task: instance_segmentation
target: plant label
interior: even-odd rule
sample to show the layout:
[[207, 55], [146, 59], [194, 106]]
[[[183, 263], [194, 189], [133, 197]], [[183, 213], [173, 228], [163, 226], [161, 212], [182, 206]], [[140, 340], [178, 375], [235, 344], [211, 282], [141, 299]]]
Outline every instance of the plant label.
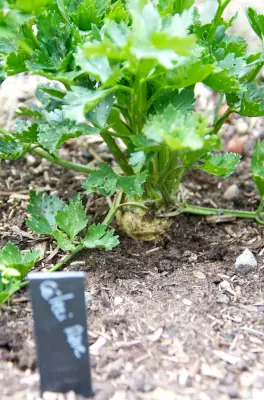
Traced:
[[88, 344], [86, 312], [84, 294], [84, 273], [80, 272], [56, 272], [52, 273], [32, 273], [28, 274], [30, 293], [32, 303], [35, 328], [35, 337], [40, 375], [41, 394], [46, 391], [55, 392], [64, 392], [73, 391], [77, 394], [89, 397], [93, 395], [92, 391]]

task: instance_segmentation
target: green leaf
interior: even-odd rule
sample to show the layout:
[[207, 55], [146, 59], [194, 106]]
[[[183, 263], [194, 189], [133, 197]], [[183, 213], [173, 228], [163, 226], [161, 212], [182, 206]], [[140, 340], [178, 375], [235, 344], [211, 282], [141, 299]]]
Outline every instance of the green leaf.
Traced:
[[101, 162], [98, 166], [100, 171], [93, 172], [90, 174], [87, 180], [83, 182], [83, 186], [86, 191], [88, 195], [95, 191], [99, 191], [99, 193], [105, 196], [114, 194], [116, 190], [117, 186], [117, 181], [119, 176], [115, 173], [109, 165]]
[[157, 6], [160, 13], [160, 14], [166, 16], [166, 15], [177, 14], [175, 13], [181, 14], [186, 10], [190, 8], [194, 4], [195, 0], [158, 0], [157, 2]]
[[[8, 301], [13, 294], [20, 289], [20, 280], [16, 279], [10, 279], [6, 285], [2, 283], [2, 286], [1, 283], [1, 279], [0, 282], [0, 287], [1, 285], [4, 289], [5, 290], [0, 289], [0, 304], [1, 306], [4, 302]], [[0, 275], [0, 280], [1, 278], [1, 273]], [[4, 276], [2, 279], [3, 280]]]
[[208, 77], [205, 79], [204, 83], [213, 89], [219, 92], [232, 93], [232, 92], [243, 91], [243, 88], [240, 82], [240, 78], [248, 72], [250, 68], [250, 65], [248, 65], [243, 57], [237, 57], [233, 54], [227, 54], [227, 56], [222, 60], [218, 62], [218, 69]]
[[66, 141], [83, 135], [87, 135], [99, 133], [98, 129], [84, 123], [76, 123], [70, 120], [64, 119], [64, 114], [59, 110], [56, 110], [45, 115], [48, 123], [39, 124], [38, 128], [38, 132], [37, 139], [39, 144], [51, 153], [56, 154], [59, 146]]
[[42, 118], [42, 114], [38, 109], [33, 107], [31, 108], [29, 108], [21, 106], [22, 107], [19, 107], [17, 112], [15, 113], [20, 116], [22, 116], [20, 115], [36, 120], [34, 119]]
[[252, 28], [259, 37], [262, 41], [263, 40], [264, 28], [264, 15], [259, 15], [256, 11], [256, 10], [250, 7], [248, 8], [247, 9], [247, 16], [250, 24]]
[[180, 14], [186, 9], [188, 9], [194, 4], [195, 0], [175, 0], [174, 3], [174, 10], [175, 12]]
[[58, 211], [55, 219], [58, 227], [69, 236], [72, 242], [78, 233], [79, 233], [86, 227], [88, 222], [81, 199], [80, 199], [80, 194], [76, 195], [64, 209]]
[[65, 116], [71, 120], [78, 122], [84, 122], [84, 115], [90, 110], [98, 104], [99, 102], [112, 93], [113, 89], [99, 90], [91, 90], [81, 87], [72, 87], [72, 91], [68, 91], [64, 99], [66, 104], [62, 108], [64, 112]]
[[212, 134], [214, 135], [206, 135], [204, 139], [203, 149], [195, 151], [184, 152], [181, 156], [182, 161], [185, 166], [190, 167], [196, 162], [205, 157], [207, 153], [215, 150], [219, 150], [222, 148], [222, 144], [220, 138], [216, 135]]
[[201, 54], [201, 48], [196, 43], [196, 36], [189, 34], [189, 27], [193, 22], [193, 12], [183, 16], [178, 14], [163, 21], [154, 5], [150, 2], [142, 8], [136, 3], [129, 2], [128, 6], [133, 20], [132, 27], [127, 27], [122, 20], [119, 26], [114, 20], [107, 20], [101, 32], [101, 40], [96, 40], [85, 43], [84, 48], [84, 52], [89, 58], [97, 56], [104, 56], [111, 60], [116, 60], [129, 62], [132, 68], [136, 65], [135, 61], [146, 60], [144, 74], [147, 75], [151, 70], [155, 64], [159, 64], [167, 69], [173, 69], [175, 66], [183, 64], [186, 58], [194, 58], [198, 59]]
[[52, 87], [44, 85], [40, 85], [39, 88], [42, 91], [48, 94], [49, 96], [50, 97], [57, 100], [59, 99], [63, 99], [65, 97], [66, 93], [63, 91], [62, 91], [55, 87]]
[[91, 30], [93, 25], [100, 26], [104, 15], [109, 5], [110, 1], [108, 0], [65, 0], [64, 8], [60, 3], [60, 9], [63, 15], [68, 12], [74, 22], [78, 27], [81, 31], [87, 31]]
[[83, 52], [80, 47], [75, 55], [75, 59], [76, 65], [80, 67], [83, 72], [87, 72], [88, 73], [92, 76], [104, 83], [108, 80], [112, 73], [112, 71], [108, 60], [107, 57], [97, 57], [89, 58], [85, 57], [85, 56]]
[[27, 146], [38, 143], [37, 142], [37, 135], [38, 125], [29, 123], [28, 125], [24, 124], [24, 126], [20, 125], [20, 128], [18, 125], [19, 122], [24, 122], [25, 124], [25, 121], [18, 120], [17, 122], [17, 126], [19, 134], [16, 135], [16, 140], [20, 143]]
[[114, 20], [117, 24], [119, 24], [123, 21], [127, 24], [129, 20], [129, 14], [127, 10], [125, 8], [123, 4], [122, 0], [117, 0], [116, 2], [112, 4], [109, 12], [106, 17], [110, 20]]
[[80, 30], [85, 31], [91, 30], [93, 24], [98, 25], [100, 25], [101, 17], [102, 17], [98, 8], [95, 0], [83, 0], [79, 5], [75, 12], [71, 15], [71, 17]]
[[148, 174], [148, 173], [149, 172], [145, 171], [140, 174], [132, 176], [120, 177], [118, 178], [117, 185], [120, 188], [127, 194], [133, 197], [135, 196], [139, 196], [143, 195], [144, 191], [142, 187], [142, 185], [146, 182]]
[[113, 171], [111, 167], [107, 164], [103, 163], [98, 163], [99, 171], [93, 172], [91, 173], [86, 181], [84, 181], [83, 186], [87, 194], [91, 194], [92, 192], [97, 191], [103, 195], [112, 195], [118, 187], [123, 190], [125, 194], [133, 196], [139, 196], [143, 194], [142, 184], [146, 181], [147, 177], [147, 172], [145, 171], [140, 174], [131, 176], [120, 176]]
[[133, 165], [134, 170], [136, 173], [140, 172], [146, 163], [146, 156], [144, 152], [145, 151], [140, 151], [132, 153], [129, 159], [129, 163], [132, 167]]
[[9, 76], [21, 73], [22, 72], [28, 71], [28, 69], [26, 65], [26, 61], [23, 53], [19, 52], [15, 53], [16, 52], [11, 52], [7, 57], [5, 69], [8, 75]]
[[72, 24], [66, 22], [59, 12], [55, 11], [49, 11], [48, 13], [44, 13], [38, 17], [37, 22], [38, 33], [37, 34], [37, 39], [40, 46], [34, 52], [30, 61], [28, 61], [28, 68], [35, 71], [36, 74], [38, 70], [54, 72], [61, 70], [67, 71], [70, 63], [73, 59], [72, 53], [81, 39], [76, 27]]
[[45, 7], [52, 3], [53, 0], [29, 0], [31, 1], [25, 0], [17, 0], [16, 3], [17, 8], [18, 8], [26, 12], [32, 13], [38, 15], [43, 7]]
[[42, 109], [44, 109], [48, 112], [60, 108], [63, 102], [63, 99], [66, 93], [65, 92], [60, 90], [60, 88], [58, 84], [46, 83], [48, 84], [42, 84], [37, 87], [36, 94], [35, 94], [37, 99], [42, 105]]
[[184, 113], [176, 109], [171, 104], [166, 107], [162, 114], [157, 114], [153, 116], [149, 117], [143, 129], [143, 133], [147, 138], [160, 144], [164, 143], [172, 150], [178, 151], [197, 150], [202, 148], [204, 143], [204, 137], [206, 133], [207, 124], [207, 120], [195, 113], [190, 112]]
[[40, 257], [40, 254], [38, 250], [33, 250], [31, 253], [28, 249], [23, 255], [16, 246], [11, 243], [10, 242], [0, 250], [0, 265], [1, 265], [7, 268], [14, 269], [18, 272], [18, 276], [21, 281], [27, 273], [38, 261]]
[[101, 127], [99, 128], [104, 128], [108, 119], [109, 115], [111, 111], [115, 100], [115, 95], [111, 94], [106, 97], [87, 113], [86, 114], [86, 119], [91, 122], [97, 126]]
[[229, 93], [236, 92], [242, 90], [242, 87], [238, 79], [235, 75], [230, 75], [230, 71], [226, 69], [226, 70], [219, 72], [217, 72], [211, 75], [207, 78], [205, 79], [204, 83], [208, 86], [216, 91], [220, 92]]
[[0, 139], [0, 159], [17, 159], [21, 157], [24, 153], [24, 147], [20, 144], [10, 137], [4, 135], [3, 139]]
[[254, 151], [253, 155], [251, 159], [251, 170], [253, 178], [258, 190], [261, 197], [262, 199], [264, 196], [264, 141], [260, 141], [256, 143], [254, 147]]
[[89, 41], [84, 44], [83, 49], [85, 55], [89, 58], [99, 56], [107, 57], [110, 60], [127, 60], [131, 58], [131, 55], [129, 51], [129, 47], [128, 38], [131, 33], [126, 26], [122, 22], [119, 26], [115, 21], [109, 20], [104, 24], [104, 30], [101, 30], [100, 37], [102, 33], [102, 38], [93, 41]]
[[0, 38], [0, 54], [3, 55], [8, 55], [11, 53], [15, 53], [17, 49], [17, 45], [16, 44], [13, 40], [5, 38]]
[[[156, 49], [165, 50], [172, 50], [176, 53], [181, 56], [188, 56], [195, 47], [196, 42], [196, 38], [194, 35], [190, 35], [183, 37], [170, 37], [167, 32], [153, 32], [151, 37], [152, 43]], [[165, 61], [166, 56], [169, 58], [169, 55], [164, 52], [160, 57], [159, 55], [160, 63], [166, 67], [170, 68], [170, 64]], [[172, 61], [174, 60], [179, 61], [179, 57], [171, 55]], [[164, 61], [161, 61], [163, 57]]]
[[102, 224], [92, 224], [88, 229], [85, 237], [83, 241], [82, 240], [83, 245], [87, 248], [103, 248], [106, 250], [111, 250], [119, 244], [118, 236], [114, 236], [114, 231], [112, 230], [108, 230], [107, 226]]
[[111, 0], [96, 0], [96, 3], [98, 11], [100, 15], [104, 15], [109, 5], [110, 1]]
[[56, 241], [59, 247], [64, 251], [74, 251], [75, 247], [71, 240], [67, 235], [67, 234], [59, 230], [54, 230], [56, 231], [52, 232], [52, 235]]
[[[215, 69], [215, 65], [205, 64], [200, 60], [195, 60], [193, 61], [187, 62], [182, 65], [178, 66], [167, 74], [166, 79], [170, 85], [173, 85], [175, 89], [178, 88], [178, 89], [188, 87], [193, 85], [199, 82], [203, 82]], [[161, 79], [159, 84], [164, 84]]]
[[30, 218], [26, 222], [27, 226], [34, 232], [40, 234], [45, 234], [50, 235], [56, 229], [57, 225], [56, 220], [56, 216], [59, 210], [63, 210], [66, 206], [65, 203], [56, 196], [50, 196], [46, 194], [42, 195], [43, 194], [31, 191], [29, 203], [27, 208]]
[[4, 304], [7, 300], [11, 297], [8, 291], [0, 291], [0, 305]]
[[144, 151], [144, 153], [150, 153], [158, 151], [162, 149], [162, 144], [160, 144], [151, 139], [147, 139], [144, 135], [140, 134], [141, 135], [134, 136], [130, 136], [130, 139], [134, 146], [136, 151]]
[[240, 161], [241, 157], [240, 155], [233, 153], [219, 153], [215, 154], [209, 154], [204, 158], [205, 160], [204, 165], [198, 167], [200, 169], [214, 175], [224, 178], [228, 177], [233, 172]]
[[184, 89], [180, 91], [178, 89], [172, 90], [166, 90], [160, 93], [153, 103], [157, 113], [161, 113], [170, 103], [174, 107], [175, 111], [181, 110], [184, 114], [188, 111], [193, 111], [194, 109], [195, 98], [194, 95], [194, 87], [190, 87]]
[[251, 117], [259, 117], [264, 115], [264, 85], [260, 85], [255, 82], [247, 84], [245, 92], [232, 94], [227, 96], [227, 101], [231, 108], [241, 115]]
[[75, 13], [80, 5], [84, 3], [84, 1], [82, 0], [60, 0], [60, 9], [61, 7], [61, 2], [65, 3], [64, 4], [64, 7], [66, 11], [70, 14], [71, 14]]
[[134, 146], [136, 151], [144, 151], [145, 153], [149, 153], [161, 150], [162, 148], [162, 144], [159, 144], [153, 140], [149, 139], [147, 139], [144, 135], [140, 134], [141, 135], [134, 136], [130, 136], [130, 139]]

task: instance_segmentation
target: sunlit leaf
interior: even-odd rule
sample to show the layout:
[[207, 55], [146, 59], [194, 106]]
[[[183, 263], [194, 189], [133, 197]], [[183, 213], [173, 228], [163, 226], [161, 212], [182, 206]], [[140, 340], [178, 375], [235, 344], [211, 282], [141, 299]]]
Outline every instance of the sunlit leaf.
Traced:
[[237, 154], [233, 153], [219, 153], [215, 154], [209, 154], [205, 157], [205, 161], [203, 165], [199, 167], [200, 169], [209, 173], [213, 175], [216, 175], [222, 178], [225, 178], [232, 174], [239, 162], [240, 162], [241, 156]]

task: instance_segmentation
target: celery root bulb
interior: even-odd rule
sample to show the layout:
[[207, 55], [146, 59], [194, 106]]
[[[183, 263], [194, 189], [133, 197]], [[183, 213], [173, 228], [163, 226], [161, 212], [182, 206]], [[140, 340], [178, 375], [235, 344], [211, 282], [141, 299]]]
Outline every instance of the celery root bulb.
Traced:
[[160, 239], [169, 228], [172, 222], [169, 218], [155, 218], [149, 213], [140, 209], [136, 208], [125, 208], [118, 212], [116, 216], [117, 222], [121, 229], [126, 233], [132, 238], [136, 240], [149, 241], [156, 241]]

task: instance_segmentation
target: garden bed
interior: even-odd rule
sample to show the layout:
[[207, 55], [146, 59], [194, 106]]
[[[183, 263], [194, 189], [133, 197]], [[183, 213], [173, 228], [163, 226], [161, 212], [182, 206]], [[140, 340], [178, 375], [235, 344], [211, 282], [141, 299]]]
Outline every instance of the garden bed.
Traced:
[[[172, 227], [161, 244], [136, 242], [119, 232], [121, 245], [110, 252], [95, 250], [84, 250], [65, 270], [81, 270], [86, 272], [86, 289], [94, 296], [88, 315], [94, 387], [97, 399], [220, 399], [240, 398], [258, 400], [263, 398], [264, 392], [263, 343], [264, 339], [263, 318], [263, 287], [264, 283], [262, 227], [251, 221], [241, 220], [220, 223], [197, 216], [180, 216], [174, 218]], [[0, 186], [2, 224], [0, 228], [1, 246], [11, 241], [23, 248], [41, 248], [42, 259], [36, 268], [44, 272], [61, 259], [61, 253], [51, 247], [51, 240], [30, 235], [25, 225], [25, 211], [29, 187], [38, 187], [40, 191], [56, 192], [65, 199], [71, 198], [76, 191], [81, 190], [81, 175], [52, 165], [37, 158], [12, 162], [2, 162]], [[0, 319], [0, 381], [3, 399], [38, 399], [38, 381], [31, 309], [26, 290], [13, 298], [12, 303], [3, 307]], [[248, 151], [251, 147], [252, 131], [246, 138], [244, 159], [232, 177], [225, 181], [210, 177], [201, 172], [189, 173], [184, 182], [185, 196], [190, 195], [196, 205], [238, 208], [252, 210], [257, 204], [257, 193], [249, 176]], [[236, 258], [247, 247], [257, 256], [259, 268], [244, 276], [237, 275], [234, 265]], [[90, 217], [100, 221], [108, 206], [99, 198], [87, 199], [86, 206]], [[237, 183], [240, 193], [234, 200], [225, 200], [224, 192], [233, 183]], [[237, 125], [237, 119], [224, 126], [225, 142]], [[72, 144], [69, 148], [69, 157], [77, 152]], [[160, 392], [162, 388], [171, 391], [171, 395]]]
[[[120, 237], [120, 245], [111, 251], [97, 250], [84, 250], [64, 267], [64, 271], [84, 271], [86, 275], [87, 309], [93, 383], [96, 400], [227, 400], [231, 399], [260, 400], [264, 399], [264, 300], [263, 296], [264, 276], [264, 259], [263, 226], [249, 220], [238, 220], [226, 216], [208, 217], [182, 215], [174, 217], [171, 227], [160, 242], [144, 243], [129, 239], [112, 221], [111, 226]], [[102, 222], [108, 210], [107, 200], [95, 194], [86, 197], [81, 183], [87, 176], [51, 164], [35, 155], [27, 154], [23, 160], [0, 162], [0, 242], [2, 247], [10, 241], [22, 249], [40, 249], [41, 259], [33, 271], [47, 271], [62, 259], [63, 254], [50, 238], [36, 236], [26, 226], [26, 210], [30, 189], [59, 196], [68, 202], [77, 192], [81, 193], [90, 222]], [[264, 118], [242, 118], [232, 114], [220, 132], [224, 150], [242, 153], [242, 160], [232, 176], [226, 180], [210, 176], [199, 170], [194, 170], [186, 175], [180, 192], [188, 202], [199, 206], [256, 211], [260, 198], [250, 173], [250, 158], [255, 140], [264, 138]], [[0, 382], [1, 400], [39, 400], [39, 382], [34, 341], [32, 312], [27, 290], [22, 290], [13, 297], [10, 303], [0, 309]], [[21, 75], [7, 80], [0, 89], [1, 112], [0, 124], [8, 130], [14, 127], [13, 114], [19, 105], [31, 106], [34, 97], [32, 88], [45, 78], [29, 78]], [[106, 161], [114, 165], [106, 146], [98, 137], [88, 136], [69, 141], [59, 152], [66, 160], [94, 166], [97, 162]], [[198, 83], [196, 109], [203, 114], [212, 114], [218, 96]], [[239, 274], [235, 267], [236, 258], [246, 249], [251, 250], [259, 265], [246, 274]], [[248, 34], [248, 21], [239, 19], [234, 28], [247, 37], [251, 49], [256, 50], [257, 37], [254, 33]], [[240, 7], [240, 19], [245, 5], [260, 6], [257, 0], [233, 0], [226, 11], [229, 17]], [[80, 397], [70, 394], [49, 394], [47, 399], [74, 400]]]

